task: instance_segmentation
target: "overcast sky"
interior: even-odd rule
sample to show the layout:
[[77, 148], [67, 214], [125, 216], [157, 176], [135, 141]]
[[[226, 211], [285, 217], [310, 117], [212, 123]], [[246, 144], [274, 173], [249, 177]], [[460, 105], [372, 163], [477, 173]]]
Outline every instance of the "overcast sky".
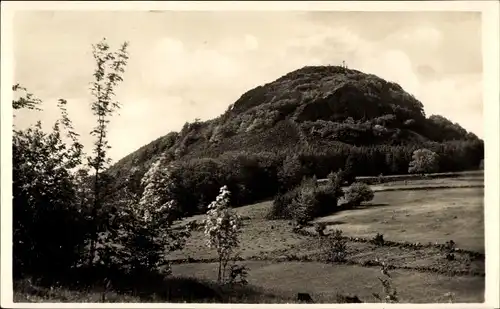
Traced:
[[16, 13], [14, 21], [15, 79], [44, 101], [44, 113], [23, 112], [16, 117], [15, 124], [24, 127], [40, 119], [49, 127], [59, 116], [56, 105], [57, 99], [67, 98], [69, 112], [84, 145], [90, 148], [92, 140], [88, 133], [95, 124], [89, 106], [91, 100], [88, 89], [94, 68], [90, 45], [106, 37], [114, 49], [125, 40], [130, 42], [130, 60], [122, 83], [117, 91], [123, 108], [110, 124], [109, 140], [112, 147], [109, 154], [114, 161], [172, 130], [178, 131], [186, 121], [193, 121], [196, 117], [205, 120], [218, 116], [244, 92], [259, 85], [272, 81], [289, 72], [307, 65], [336, 65], [346, 61], [348, 66], [398, 83], [422, 102], [427, 115], [441, 114], [483, 138], [482, 94], [481, 17], [479, 13], [455, 12], [393, 12], [172, 12], [30, 12]]

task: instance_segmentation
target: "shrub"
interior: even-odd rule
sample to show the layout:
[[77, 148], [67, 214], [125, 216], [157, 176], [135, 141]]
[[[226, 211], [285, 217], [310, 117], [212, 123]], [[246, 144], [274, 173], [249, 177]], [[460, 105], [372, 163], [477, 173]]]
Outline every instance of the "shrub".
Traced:
[[12, 177], [13, 247], [13, 270], [14, 276], [35, 275], [65, 276], [66, 271], [78, 264], [83, 257], [85, 242], [91, 230], [82, 208], [79, 204], [77, 198], [77, 187], [74, 182], [74, 177], [70, 171], [80, 164], [80, 144], [65, 145], [62, 126], [58, 120], [54, 125], [52, 132], [45, 133], [40, 122], [24, 130], [13, 130], [12, 149]]
[[366, 202], [372, 200], [374, 197], [374, 193], [373, 191], [367, 184], [359, 182], [355, 182], [357, 183], [354, 183], [350, 186], [349, 187], [345, 193], [345, 198], [348, 204], [352, 206], [356, 206], [361, 204], [362, 202]]
[[111, 217], [108, 233], [100, 233], [102, 246], [96, 251], [101, 259], [108, 259], [107, 263], [117, 266], [135, 274], [155, 273], [170, 274], [170, 266], [167, 257], [168, 252], [175, 251], [181, 249], [190, 234], [189, 229], [174, 229], [172, 225], [175, 220], [179, 219], [176, 202], [170, 199], [168, 187], [170, 183], [169, 170], [164, 164], [163, 156], [155, 162], [144, 176], [142, 182], [144, 189], [142, 196], [136, 201], [130, 201]]
[[247, 285], [248, 283], [247, 279], [248, 271], [248, 267], [247, 267], [243, 265], [237, 265], [235, 264], [230, 266], [229, 273], [229, 278], [228, 283], [231, 284]]
[[342, 262], [346, 260], [347, 254], [347, 246], [346, 241], [342, 234], [344, 233], [340, 230], [336, 230], [327, 237], [325, 247], [324, 249], [326, 254], [326, 260], [329, 262]]
[[455, 260], [455, 256], [454, 254], [456, 246], [456, 243], [452, 240], [448, 241], [447, 241], [445, 246], [446, 254], [446, 258], [448, 261], [452, 261]]
[[293, 189], [285, 193], [280, 193], [276, 196], [271, 209], [267, 216], [270, 219], [295, 219], [299, 225], [307, 223], [307, 221], [334, 211], [337, 205], [338, 197], [340, 196], [339, 189], [330, 183], [318, 186], [317, 181], [314, 177], [312, 178], [304, 178], [300, 186]]
[[319, 186], [316, 192], [316, 201], [317, 203], [314, 208], [312, 213], [313, 217], [318, 217], [326, 215], [331, 213], [335, 211], [338, 201], [338, 200], [341, 195], [336, 188], [328, 184]]
[[385, 242], [384, 239], [383, 234], [377, 233], [371, 241], [374, 244], [378, 246], [383, 246]]
[[319, 236], [325, 236], [324, 233], [324, 232], [326, 228], [326, 223], [324, 222], [320, 222], [315, 225], [315, 230]]
[[290, 219], [293, 217], [288, 209], [296, 195], [297, 190], [292, 190], [285, 193], [278, 193], [273, 202], [273, 204], [267, 216], [268, 219]]
[[314, 218], [314, 213], [315, 209], [318, 204], [316, 190], [316, 186], [306, 182], [301, 186], [297, 192], [297, 194], [293, 200], [291, 205], [291, 212], [293, 217], [299, 225], [305, 225], [306, 223]]

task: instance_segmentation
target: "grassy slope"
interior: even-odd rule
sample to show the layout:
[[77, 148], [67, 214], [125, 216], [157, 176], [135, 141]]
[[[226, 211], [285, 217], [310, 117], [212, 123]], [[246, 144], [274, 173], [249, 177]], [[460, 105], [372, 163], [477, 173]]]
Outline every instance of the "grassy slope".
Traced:
[[460, 248], [484, 252], [484, 223], [483, 206], [484, 188], [467, 188], [465, 189], [450, 189], [434, 190], [377, 192], [371, 206], [353, 211], [343, 212], [316, 220], [324, 222], [336, 222], [336, 228], [342, 229], [348, 236], [371, 237], [377, 233], [382, 233], [386, 239], [397, 241], [407, 241], [424, 243], [435, 242], [444, 243], [452, 238]]
[[[483, 189], [478, 188], [464, 189], [448, 189], [424, 191], [399, 191], [377, 192], [371, 207], [347, 211], [316, 220], [332, 223], [347, 235], [355, 237], [373, 237], [377, 232], [382, 233], [387, 240], [427, 243], [436, 241], [440, 243], [453, 239], [460, 248], [484, 252]], [[357, 294], [363, 301], [376, 301], [370, 293], [382, 291], [377, 278], [380, 274], [379, 268], [354, 265], [330, 265], [317, 262], [298, 262], [244, 261], [249, 268], [249, 282], [286, 299], [292, 298], [299, 292], [309, 292], [317, 302], [335, 302], [336, 293]], [[241, 215], [247, 217], [241, 244], [243, 257], [258, 256], [276, 257], [281, 254], [307, 255], [317, 249], [312, 239], [292, 232], [289, 224], [286, 220], [267, 221], [264, 216], [272, 202], [264, 202], [236, 209]], [[483, 302], [484, 292], [484, 276], [448, 276], [443, 274], [419, 272], [401, 269], [391, 271], [402, 302], [445, 302], [449, 300], [443, 294], [450, 292], [455, 294], [454, 302]], [[484, 261], [471, 261], [465, 256], [457, 257], [457, 261], [445, 263], [443, 253], [432, 249], [417, 250], [388, 247], [377, 247], [373, 245], [349, 242], [350, 259], [360, 262], [377, 258], [389, 261], [395, 267], [441, 267], [484, 272]], [[173, 271], [176, 275], [215, 279], [216, 264], [208, 263], [193, 263], [189, 264], [174, 265]], [[175, 257], [214, 258], [214, 253], [204, 247], [202, 231], [195, 233], [183, 252], [178, 253]], [[204, 216], [196, 216], [189, 220], [200, 220]], [[448, 184], [445, 180], [434, 180], [442, 184]], [[469, 181], [465, 178], [451, 181]], [[481, 182], [477, 178], [472, 182]]]
[[[422, 243], [435, 242], [443, 243], [453, 238], [459, 248], [484, 252], [484, 226], [483, 203], [484, 189], [479, 188], [455, 189], [376, 192], [374, 200], [368, 205], [359, 209], [341, 212], [327, 217], [320, 218], [316, 220], [330, 223], [329, 228], [341, 228], [347, 236], [358, 237], [372, 237], [377, 233], [383, 233], [386, 240], [418, 242]], [[291, 222], [286, 220], [266, 220], [265, 215], [272, 204], [271, 200], [260, 203], [237, 208], [236, 211], [245, 218], [241, 242], [242, 256], [254, 256], [280, 249], [284, 249], [307, 242], [309, 238], [291, 232]], [[173, 254], [171, 258], [210, 258], [215, 257], [215, 253], [205, 247], [203, 231], [194, 231], [187, 245], [183, 251]], [[438, 179], [428, 181], [429, 185], [435, 182], [448, 185], [451, 181], [469, 183], [458, 178], [448, 180]], [[202, 221], [205, 215], [196, 215], [185, 220], [188, 221]], [[401, 186], [400, 181], [384, 185]], [[474, 179], [473, 184], [481, 181]], [[414, 183], [408, 182], [407, 188]], [[416, 180], [419, 185], [421, 180]]]

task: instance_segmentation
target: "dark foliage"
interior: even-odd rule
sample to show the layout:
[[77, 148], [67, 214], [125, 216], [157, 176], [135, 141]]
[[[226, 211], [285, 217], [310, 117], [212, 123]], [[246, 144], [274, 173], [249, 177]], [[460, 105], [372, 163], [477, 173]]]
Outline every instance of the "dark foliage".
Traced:
[[384, 239], [383, 234], [377, 233], [371, 240], [372, 243], [378, 246], [383, 246], [385, 244], [385, 240]]
[[343, 262], [346, 260], [348, 252], [347, 251], [347, 242], [341, 230], [335, 230], [330, 234], [323, 241], [323, 250], [325, 254], [327, 262]]
[[295, 219], [300, 224], [305, 224], [314, 218], [326, 215], [334, 212], [338, 210], [337, 205], [338, 200], [343, 194], [338, 183], [329, 182], [321, 185], [317, 185], [317, 180], [314, 178], [305, 178], [300, 185], [285, 193], [279, 193], [275, 198], [267, 217], [271, 219]]
[[15, 278], [28, 274], [51, 273], [55, 276], [63, 274], [70, 268], [75, 266], [80, 260], [89, 226], [85, 216], [85, 209], [79, 208], [75, 197], [76, 193], [72, 176], [68, 170], [75, 167], [79, 162], [80, 145], [75, 144], [71, 147], [66, 147], [62, 141], [59, 127], [56, 122], [53, 132], [49, 134], [42, 132], [40, 124], [23, 131], [14, 131], [12, 150], [13, 156], [13, 270]]
[[364, 202], [371, 201], [374, 197], [374, 193], [372, 189], [367, 184], [360, 182], [355, 182], [348, 187], [345, 193], [345, 198], [348, 205], [353, 206], [357, 206]]

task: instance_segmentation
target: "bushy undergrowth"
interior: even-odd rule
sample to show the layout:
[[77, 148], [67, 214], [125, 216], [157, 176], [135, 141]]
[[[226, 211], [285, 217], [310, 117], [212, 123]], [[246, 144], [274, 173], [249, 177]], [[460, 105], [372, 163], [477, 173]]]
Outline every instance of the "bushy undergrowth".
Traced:
[[377, 233], [370, 241], [374, 244], [378, 246], [382, 246], [386, 243], [385, 242], [383, 234]]
[[273, 205], [267, 216], [271, 219], [291, 219], [296, 220], [299, 225], [304, 225], [309, 221], [317, 217], [323, 216], [336, 210], [339, 197], [339, 190], [335, 187], [333, 183], [329, 182], [325, 184], [318, 184], [314, 176], [313, 178], [305, 178], [299, 186], [283, 194], [278, 194], [274, 200]]
[[345, 199], [348, 205], [354, 206], [358, 206], [363, 202], [371, 201], [374, 197], [374, 193], [370, 186], [364, 183], [358, 182], [354, 183], [348, 187], [345, 193]]
[[323, 240], [323, 249], [325, 256], [327, 262], [345, 262], [347, 255], [347, 242], [341, 230], [335, 230]]

